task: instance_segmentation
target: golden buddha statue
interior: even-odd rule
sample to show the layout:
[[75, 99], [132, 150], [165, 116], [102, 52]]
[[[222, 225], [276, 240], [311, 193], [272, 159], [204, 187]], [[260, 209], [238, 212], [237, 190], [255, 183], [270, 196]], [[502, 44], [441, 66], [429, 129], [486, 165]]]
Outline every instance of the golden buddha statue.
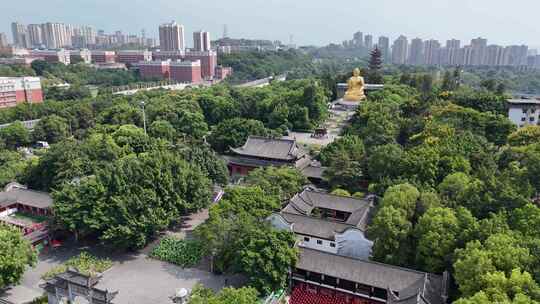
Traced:
[[364, 81], [363, 77], [360, 76], [360, 71], [357, 67], [353, 71], [353, 76], [348, 80], [347, 85], [348, 83], [348, 88], [344, 96], [344, 100], [347, 101], [358, 101], [358, 102], [363, 100], [366, 98], [364, 92]]

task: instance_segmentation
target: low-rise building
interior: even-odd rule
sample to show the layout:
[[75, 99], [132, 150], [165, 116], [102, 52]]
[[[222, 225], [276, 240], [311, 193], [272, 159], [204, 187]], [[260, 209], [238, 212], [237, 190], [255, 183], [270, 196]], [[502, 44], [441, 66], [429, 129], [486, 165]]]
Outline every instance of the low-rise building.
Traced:
[[112, 63], [116, 62], [116, 53], [113, 51], [108, 51], [92, 50], [91, 53], [91, 59], [92, 63], [102, 64], [105, 63]]
[[540, 125], [540, 121], [539, 117], [540, 113], [540, 100], [536, 99], [511, 99], [507, 100], [508, 110], [508, 117], [514, 124], [520, 128], [529, 125]]
[[23, 65], [29, 67], [33, 61], [38, 60], [44, 60], [44, 58], [28, 57], [9, 57], [7, 58], [0, 58], [0, 64], [9, 65]]
[[232, 75], [233, 71], [232, 67], [228, 67], [218, 66], [216, 67], [215, 78], [219, 80], [223, 80], [229, 76]]
[[440, 275], [364, 260], [347, 257], [308, 248], [300, 248], [300, 254], [298, 262], [291, 271], [291, 287], [292, 291], [289, 303], [294, 304], [323, 303], [341, 304], [343, 303], [366, 304], [443, 304], [447, 302], [448, 294], [449, 277], [447, 273]]
[[363, 259], [368, 259], [371, 254], [372, 242], [365, 237], [365, 232], [370, 217], [370, 213], [374, 207], [374, 196], [362, 199], [333, 195], [307, 188], [295, 195], [281, 211], [270, 216], [269, 220], [276, 228], [292, 230], [297, 236], [299, 246], [309, 248], [340, 255]]
[[189, 51], [185, 53], [184, 59], [186, 60], [193, 61], [200, 60], [201, 64], [201, 71], [203, 79], [210, 80], [214, 78], [217, 65], [217, 52], [209, 50], [211, 51]]
[[257, 168], [271, 166], [281, 167], [282, 166], [288, 166], [302, 169], [306, 167], [311, 163], [311, 159], [306, 151], [298, 145], [296, 141], [291, 139], [279, 139], [256, 136], [249, 136], [244, 145], [238, 148], [230, 147], [231, 155], [225, 156], [228, 163], [229, 171], [231, 175], [240, 175], [245, 176], [251, 171]]
[[53, 215], [52, 210], [53, 201], [51, 197], [48, 193], [31, 190], [20, 184], [13, 182], [5, 186], [4, 191], [0, 192], [0, 222], [16, 227], [21, 230], [24, 236], [34, 244], [41, 242], [43, 240], [48, 239], [49, 233], [47, 226], [47, 220]]
[[21, 103], [39, 103], [43, 102], [43, 95], [41, 85], [41, 81], [39, 77], [0, 77], [0, 108], [13, 107]]
[[138, 67], [141, 78], [146, 79], [170, 79], [170, 68], [169, 61], [165, 61], [157, 60], [159, 61], [140, 62], [136, 64]]
[[179, 50], [177, 51], [156, 51], [152, 52], [152, 57], [154, 61], [164, 61], [171, 60], [173, 61], [180, 60], [184, 59], [185, 53], [184, 51]]
[[209, 80], [214, 78], [217, 65], [217, 53], [211, 50], [209, 51], [186, 51], [188, 52], [180, 51], [161, 51], [153, 52], [152, 55], [154, 60], [160, 60], [162, 61], [167, 60], [176, 61], [180, 60], [184, 61], [200, 61], [202, 78], [206, 80]]
[[278, 167], [285, 166], [293, 167], [299, 170], [313, 183], [318, 184], [322, 182], [323, 176], [323, 172], [327, 169], [317, 162], [313, 160], [305, 150], [297, 144], [296, 140], [290, 139], [283, 139], [269, 138], [257, 136], [249, 136], [244, 145], [238, 148], [230, 147], [230, 154], [223, 156], [227, 164], [231, 177], [237, 177], [246, 176], [251, 171], [257, 168], [272, 166]]
[[375, 197], [371, 196], [361, 199], [334, 195], [307, 188], [300, 193], [296, 194], [280, 212], [270, 215], [267, 219], [276, 229], [293, 231], [297, 238], [297, 244], [300, 254], [299, 259], [290, 272], [290, 285], [292, 291], [289, 304], [325, 303], [332, 304], [350, 303], [375, 304], [443, 304], [447, 302], [448, 274], [437, 275], [370, 261], [372, 242], [365, 237], [364, 232], [368, 226], [375, 202]]
[[91, 51], [87, 49], [83, 49], [79, 50], [74, 50], [70, 51], [70, 60], [72, 63], [79, 62], [83, 62], [87, 64], [89, 64], [92, 62]]
[[202, 82], [201, 71], [201, 64], [199, 60], [195, 61], [173, 61], [169, 62], [170, 79], [178, 82], [193, 83], [197, 84]]
[[58, 49], [60, 50], [31, 50], [29, 56], [31, 57], [38, 58], [42, 58], [46, 61], [50, 63], [62, 63], [66, 65], [68, 65], [71, 63], [70, 58], [70, 52], [63, 49]]
[[127, 64], [135, 64], [139, 62], [143, 62], [152, 61], [152, 52], [144, 50], [124, 50], [116, 52], [117, 58], [117, 62]]

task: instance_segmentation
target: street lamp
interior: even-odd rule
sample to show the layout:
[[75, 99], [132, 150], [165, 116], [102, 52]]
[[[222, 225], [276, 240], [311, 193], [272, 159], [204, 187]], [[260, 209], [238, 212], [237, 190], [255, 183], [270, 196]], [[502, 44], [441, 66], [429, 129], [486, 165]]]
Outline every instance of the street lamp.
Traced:
[[145, 134], [146, 136], [147, 134], [146, 122], [145, 107], [145, 101], [141, 101], [140, 103], [142, 107], [143, 115], [143, 126]]

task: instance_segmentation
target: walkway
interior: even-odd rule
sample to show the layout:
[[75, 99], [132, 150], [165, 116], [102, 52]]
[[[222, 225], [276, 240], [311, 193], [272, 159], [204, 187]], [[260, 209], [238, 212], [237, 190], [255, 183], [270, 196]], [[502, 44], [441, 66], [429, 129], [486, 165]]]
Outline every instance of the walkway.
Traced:
[[298, 143], [312, 146], [314, 145], [323, 147], [331, 143], [341, 136], [343, 129], [348, 123], [350, 119], [351, 119], [355, 112], [354, 110], [342, 109], [334, 106], [329, 110], [330, 116], [324, 124], [324, 128], [327, 128], [328, 132], [328, 136], [324, 138], [315, 138], [311, 137], [312, 133], [304, 132], [290, 132], [289, 135], [283, 138], [290, 139], [296, 139]]

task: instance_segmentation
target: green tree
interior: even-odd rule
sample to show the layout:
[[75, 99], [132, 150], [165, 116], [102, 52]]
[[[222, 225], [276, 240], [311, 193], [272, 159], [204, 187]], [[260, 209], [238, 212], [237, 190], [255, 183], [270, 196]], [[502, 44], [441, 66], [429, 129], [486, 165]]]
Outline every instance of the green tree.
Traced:
[[381, 205], [382, 207], [386, 207], [390, 206], [395, 208], [404, 212], [404, 213], [408, 219], [412, 219], [414, 217], [418, 200], [420, 196], [420, 192], [412, 185], [407, 183], [405, 184], [399, 184], [391, 187], [387, 189], [382, 200]]
[[0, 248], [0, 288], [2, 289], [20, 282], [27, 266], [33, 266], [37, 260], [37, 256], [28, 240], [27, 241], [18, 230], [9, 226], [1, 224], [0, 227]]
[[510, 275], [506, 275], [504, 272], [495, 272], [489, 273], [484, 276], [484, 285], [482, 290], [467, 298], [462, 298], [454, 303], [459, 304], [495, 303], [530, 304], [538, 303], [540, 300], [540, 288], [529, 273], [523, 272], [519, 269], [513, 269]]
[[529, 269], [533, 262], [533, 258], [528, 248], [524, 247], [516, 234], [504, 233], [498, 233], [490, 236], [483, 244], [478, 241], [469, 242], [464, 249], [460, 249], [456, 250], [456, 260], [454, 264], [454, 276], [461, 292], [466, 297], [472, 296], [477, 292], [481, 291], [486, 284], [486, 274], [500, 271], [508, 275], [515, 269], [521, 269], [525, 270]]
[[249, 287], [243, 287], [238, 289], [229, 287], [223, 288], [220, 292], [216, 294], [212, 289], [203, 287], [201, 284], [197, 284], [192, 290], [188, 302], [190, 304], [250, 304], [258, 302], [258, 293], [256, 289]]
[[363, 161], [365, 154], [365, 148], [362, 140], [358, 136], [352, 135], [346, 135], [338, 139], [323, 148], [320, 153], [319, 156], [322, 164], [326, 166], [330, 165], [336, 160], [346, 155], [353, 161]]
[[404, 266], [409, 264], [410, 255], [412, 250], [411, 245], [412, 224], [407, 218], [406, 212], [390, 205], [388, 206], [383, 206], [377, 213], [368, 229], [368, 236], [374, 243], [372, 251], [373, 259], [380, 262]]
[[418, 265], [428, 272], [437, 273], [443, 272], [446, 268], [450, 266], [453, 259], [453, 252], [460, 244], [464, 245], [473, 235], [478, 228], [478, 224], [467, 209], [462, 208], [457, 211], [462, 216], [458, 216], [454, 210], [447, 208], [438, 208], [429, 208], [424, 215], [419, 220], [415, 228], [415, 233], [418, 243], [416, 250], [416, 260]]
[[153, 152], [134, 155], [118, 160], [98, 171], [95, 175], [81, 179], [79, 183], [63, 184], [60, 190], [53, 192], [55, 216], [64, 227], [80, 236], [97, 235], [105, 244], [119, 248], [130, 249], [142, 248], [153, 236], [156, 232], [166, 227], [181, 215], [206, 207], [210, 203], [211, 194], [209, 181], [196, 166], [189, 165], [177, 155], [161, 151], [151, 151]]
[[259, 168], [250, 172], [245, 181], [249, 185], [258, 186], [268, 194], [278, 196], [282, 202], [290, 198], [295, 194], [301, 191], [304, 185], [308, 184], [307, 178], [296, 169], [288, 167], [268, 167], [264, 168]]
[[335, 159], [331, 165], [331, 166], [326, 169], [323, 174], [324, 179], [328, 182], [332, 189], [341, 188], [353, 192], [357, 191], [362, 190], [360, 184], [364, 177], [362, 168], [362, 164], [358, 161], [350, 160], [349, 155], [344, 155], [339, 158]]
[[0, 129], [0, 141], [2, 139], [7, 148], [13, 150], [19, 147], [27, 145], [30, 143], [30, 134], [29, 132], [20, 121], [15, 121], [17, 122], [12, 123], [8, 126]]
[[157, 120], [151, 123], [148, 131], [151, 137], [152, 136], [158, 138], [162, 138], [167, 140], [173, 142], [176, 137], [176, 131], [174, 128], [168, 121], [164, 120]]
[[540, 126], [532, 125], [528, 125], [518, 129], [512, 133], [508, 137], [508, 141], [509, 145], [514, 146], [524, 146], [532, 144], [540, 143]]
[[36, 125], [32, 134], [33, 140], [39, 140], [46, 141], [50, 144], [59, 142], [64, 139], [68, 137], [70, 133], [70, 128], [67, 121], [63, 118], [54, 114], [41, 119]]
[[0, 171], [0, 187], [3, 187], [10, 182], [17, 180], [23, 177], [25, 170], [27, 166], [27, 162], [23, 158], [18, 152], [9, 151], [0, 149], [0, 168], [2, 168]]
[[112, 106], [103, 110], [98, 116], [97, 121], [103, 124], [124, 125], [128, 124], [132, 124], [138, 126], [142, 126], [143, 124], [142, 110], [136, 107], [124, 102]]
[[399, 144], [390, 144], [386, 145], [378, 146], [374, 148], [367, 161], [368, 175], [376, 181], [380, 181], [384, 178], [394, 179], [399, 177], [403, 172], [405, 164], [405, 153]]
[[273, 212], [279, 210], [280, 206], [280, 202], [277, 196], [267, 194], [259, 187], [235, 187], [226, 189], [225, 194], [220, 203], [212, 206], [209, 212], [209, 219], [203, 224], [197, 227], [196, 234], [207, 247], [207, 251], [212, 253], [214, 269], [217, 272], [228, 272], [241, 271], [238, 253], [244, 246], [241, 242], [250, 233], [254, 230], [259, 229], [266, 218]]
[[243, 241], [242, 249], [239, 253], [241, 266], [244, 272], [250, 279], [250, 285], [254, 287], [264, 294], [268, 294], [276, 290], [284, 288], [287, 284], [288, 272], [291, 266], [297, 263], [298, 250], [295, 246], [296, 238], [293, 232], [284, 230], [277, 230], [271, 227], [253, 230]]
[[226, 120], [218, 124], [213, 130], [208, 140], [211, 145], [217, 152], [221, 153], [225, 152], [232, 147], [234, 148], [242, 146], [250, 135], [266, 136], [268, 135], [268, 131], [260, 121], [248, 119], [234, 118], [235, 119]]

